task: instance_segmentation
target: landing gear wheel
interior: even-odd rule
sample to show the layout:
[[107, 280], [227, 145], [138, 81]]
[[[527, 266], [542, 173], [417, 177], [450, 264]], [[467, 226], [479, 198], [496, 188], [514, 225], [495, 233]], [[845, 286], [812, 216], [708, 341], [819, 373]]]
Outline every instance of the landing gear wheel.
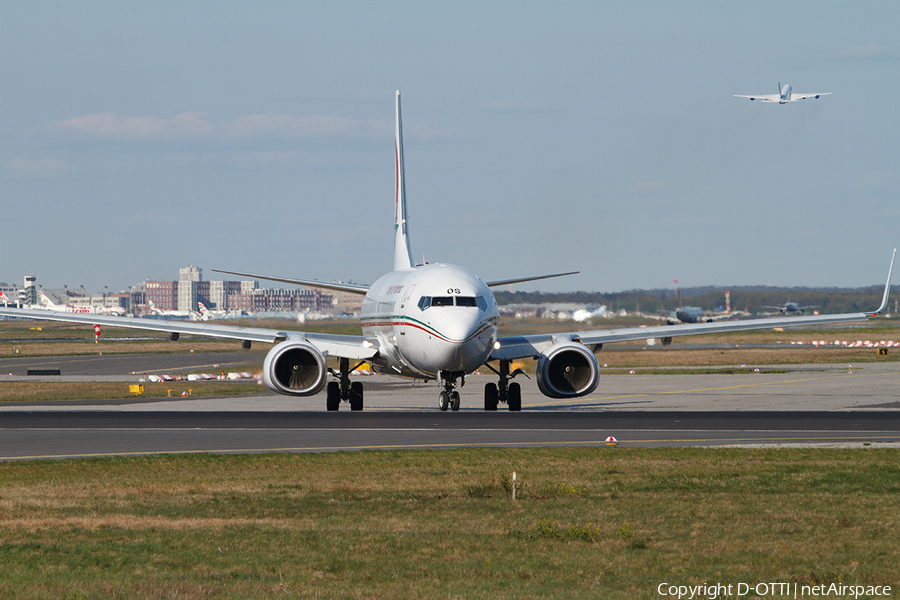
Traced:
[[450, 402], [452, 411], [459, 411], [460, 405], [460, 396], [458, 392], [454, 391], [450, 393]]
[[484, 411], [497, 411], [499, 400], [498, 386], [494, 383], [488, 383], [485, 385], [484, 398]]
[[450, 394], [446, 391], [442, 391], [439, 396], [439, 405], [441, 411], [447, 411], [450, 403]]
[[327, 411], [337, 411], [341, 402], [340, 393], [340, 386], [338, 382], [332, 381], [327, 384], [326, 397], [326, 405]]
[[363, 410], [363, 384], [360, 382], [353, 382], [350, 387], [349, 400], [351, 411], [359, 411]]
[[508, 394], [508, 403], [509, 411], [521, 411], [521, 389], [520, 384], [514, 382], [509, 385]]

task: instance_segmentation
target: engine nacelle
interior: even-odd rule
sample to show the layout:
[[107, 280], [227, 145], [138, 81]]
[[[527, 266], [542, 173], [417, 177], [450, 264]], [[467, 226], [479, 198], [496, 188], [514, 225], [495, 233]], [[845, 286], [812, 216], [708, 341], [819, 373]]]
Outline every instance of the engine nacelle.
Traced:
[[581, 344], [571, 342], [554, 345], [540, 356], [537, 365], [537, 381], [540, 391], [546, 396], [554, 398], [568, 398], [582, 396], [595, 390], [599, 382], [599, 364], [595, 355], [587, 348]]
[[280, 343], [270, 350], [264, 361], [263, 370], [263, 376], [266, 387], [271, 391], [285, 395], [302, 396], [307, 396], [316, 394], [322, 390], [326, 384], [327, 366], [324, 356], [318, 349], [306, 342], [289, 340]]

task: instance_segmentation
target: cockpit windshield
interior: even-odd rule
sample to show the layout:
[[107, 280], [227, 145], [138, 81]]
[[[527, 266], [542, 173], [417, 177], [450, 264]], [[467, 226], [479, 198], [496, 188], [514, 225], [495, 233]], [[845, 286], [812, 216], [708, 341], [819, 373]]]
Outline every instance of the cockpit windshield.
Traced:
[[420, 310], [424, 311], [431, 307], [447, 307], [451, 306], [466, 307], [476, 307], [483, 311], [487, 310], [487, 302], [483, 296], [422, 296], [417, 304]]

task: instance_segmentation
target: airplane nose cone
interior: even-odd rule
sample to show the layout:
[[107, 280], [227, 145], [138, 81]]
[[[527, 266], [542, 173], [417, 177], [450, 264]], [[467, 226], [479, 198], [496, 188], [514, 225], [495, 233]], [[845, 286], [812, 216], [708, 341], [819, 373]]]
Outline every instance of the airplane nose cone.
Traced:
[[445, 333], [445, 340], [440, 346], [440, 355], [441, 369], [468, 372], [479, 368], [489, 353], [491, 345], [496, 338], [496, 332], [492, 326], [485, 327], [478, 314], [470, 315], [463, 313], [448, 321], [442, 329]]

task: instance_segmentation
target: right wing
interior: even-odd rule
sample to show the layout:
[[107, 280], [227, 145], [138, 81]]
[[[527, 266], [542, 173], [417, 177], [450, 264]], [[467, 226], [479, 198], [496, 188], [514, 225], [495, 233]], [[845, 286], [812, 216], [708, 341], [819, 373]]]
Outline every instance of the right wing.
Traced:
[[307, 341], [315, 346], [324, 354], [337, 357], [361, 360], [375, 357], [379, 350], [377, 339], [358, 336], [313, 333], [238, 326], [207, 322], [196, 322], [72, 313], [32, 309], [0, 308], [0, 315], [28, 319], [70, 322], [166, 332], [172, 334], [187, 334], [253, 342], [278, 343], [287, 340]]
[[743, 98], [747, 98], [751, 100], [759, 100], [763, 102], [776, 102], [780, 101], [780, 95], [776, 94], [769, 95], [733, 95], [733, 97]]

